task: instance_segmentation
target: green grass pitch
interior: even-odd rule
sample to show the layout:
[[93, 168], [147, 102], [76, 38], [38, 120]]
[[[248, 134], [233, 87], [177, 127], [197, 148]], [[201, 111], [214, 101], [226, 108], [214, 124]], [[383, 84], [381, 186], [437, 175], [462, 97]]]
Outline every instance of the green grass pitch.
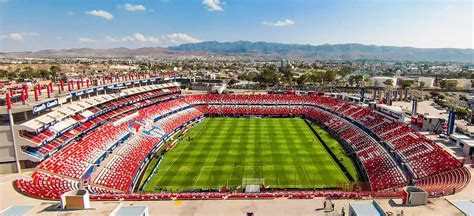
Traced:
[[[152, 192], [164, 188], [173, 191], [180, 191], [186, 189], [216, 188], [224, 186], [233, 187], [242, 186], [242, 179], [263, 179], [265, 185], [278, 188], [320, 188], [335, 187], [338, 182], [348, 182], [347, 178], [307, 125], [303, 119], [299, 118], [219, 118], [207, 118], [192, 128], [172, 150], [166, 153], [157, 170], [153, 175], [143, 191]], [[338, 153], [341, 148], [335, 139], [326, 134], [321, 138], [330, 140], [333, 151], [340, 157], [346, 157]], [[357, 175], [354, 166], [349, 158], [345, 158], [343, 163], [353, 176]], [[315, 128], [319, 131], [323, 129]]]

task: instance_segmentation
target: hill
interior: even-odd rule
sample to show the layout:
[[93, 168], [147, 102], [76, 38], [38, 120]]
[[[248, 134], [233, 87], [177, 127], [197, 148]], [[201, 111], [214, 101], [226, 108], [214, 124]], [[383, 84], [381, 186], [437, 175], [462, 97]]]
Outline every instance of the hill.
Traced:
[[398, 61], [445, 61], [468, 62], [474, 62], [474, 49], [438, 48], [421, 48], [407, 47], [381, 46], [357, 44], [337, 44], [309, 45], [243, 41], [227, 42], [208, 41], [206, 42], [184, 44], [167, 48], [159, 47], [127, 48], [97, 49], [86, 48], [74, 49], [52, 50], [45, 50], [34, 52], [20, 52], [0, 53], [0, 57], [9, 58], [65, 58], [78, 57], [99, 58], [122, 57], [144, 57], [185, 56], [198, 55], [202, 56], [217, 55], [242, 56], [241, 57], [275, 59], [280, 58], [314, 60], [375, 60]]
[[292, 59], [350, 60], [358, 60], [362, 59], [375, 60], [387, 60], [396, 61], [400, 60], [415, 61], [447, 61], [474, 62], [474, 49], [438, 48], [423, 48], [383, 46], [356, 44], [334, 44], [336, 45], [325, 44], [316, 46], [312, 45], [288, 44], [260, 42], [239, 41], [235, 42], [225, 42], [209, 41], [170, 47], [168, 49], [180, 51], [196, 51], [217, 53], [226, 54], [254, 56], [279, 57], [284, 57]]
[[122, 48], [103, 49], [81, 48], [73, 49], [51, 50], [43, 50], [35, 52], [20, 52], [0, 53], [0, 57], [17, 58], [69, 58], [76, 57], [95, 58], [126, 57], [136, 57], [145, 56], [147, 57], [173, 55], [177, 52], [166, 48], [156, 47], [146, 47], [133, 49], [131, 48]]

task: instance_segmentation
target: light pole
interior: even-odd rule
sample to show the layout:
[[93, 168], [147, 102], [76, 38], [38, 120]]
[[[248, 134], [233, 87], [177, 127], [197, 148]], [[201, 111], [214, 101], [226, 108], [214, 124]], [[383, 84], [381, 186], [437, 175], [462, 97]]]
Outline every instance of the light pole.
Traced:
[[12, 136], [13, 148], [14, 148], [15, 160], [18, 174], [19, 173], [21, 173], [21, 168], [18, 157], [18, 149], [17, 149], [15, 136], [14, 129], [14, 121], [13, 116], [11, 110], [11, 101], [10, 94], [8, 93], [6, 93], [6, 97], [7, 107], [9, 119], [11, 136]]

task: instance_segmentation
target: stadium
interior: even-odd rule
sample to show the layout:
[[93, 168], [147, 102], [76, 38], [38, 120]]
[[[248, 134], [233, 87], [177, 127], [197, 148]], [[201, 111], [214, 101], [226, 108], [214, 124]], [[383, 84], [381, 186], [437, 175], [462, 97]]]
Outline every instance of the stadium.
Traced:
[[[94, 87], [70, 89], [65, 95], [70, 98], [68, 102], [21, 124], [16, 142], [21, 146], [21, 153], [29, 156], [35, 167], [29, 178], [15, 179], [12, 184], [18, 192], [27, 196], [42, 199], [60, 199], [61, 195], [69, 191], [84, 189], [88, 191], [92, 200], [141, 200], [288, 198], [331, 197], [338, 198], [387, 197], [402, 197], [404, 186], [415, 186], [424, 190], [432, 197], [449, 195], [462, 190], [470, 182], [470, 174], [460, 161], [427, 138], [405, 124], [400, 123], [367, 108], [328, 96], [323, 93], [247, 94], [182, 94], [178, 83], [154, 77], [143, 77], [138, 80], [124, 80], [111, 84]], [[97, 94], [102, 90], [107, 94]]]

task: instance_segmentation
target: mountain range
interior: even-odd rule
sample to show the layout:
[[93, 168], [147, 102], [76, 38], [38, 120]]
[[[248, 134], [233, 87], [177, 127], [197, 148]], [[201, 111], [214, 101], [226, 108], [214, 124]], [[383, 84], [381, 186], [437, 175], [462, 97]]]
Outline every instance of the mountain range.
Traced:
[[76, 49], [52, 50], [45, 50], [34, 52], [18, 52], [0, 53], [0, 58], [50, 58], [73, 57], [155, 57], [174, 56], [178, 55], [183, 56], [201, 56], [222, 55], [272, 59], [282, 58], [312, 60], [375, 60], [398, 61], [445, 61], [468, 62], [474, 62], [474, 49], [438, 48], [423, 48], [369, 45], [357, 44], [332, 44], [314, 45], [290, 44], [242, 41], [228, 42], [207, 41], [205, 42], [185, 44], [165, 48], [159, 47], [129, 48], [95, 49], [86, 48]]

